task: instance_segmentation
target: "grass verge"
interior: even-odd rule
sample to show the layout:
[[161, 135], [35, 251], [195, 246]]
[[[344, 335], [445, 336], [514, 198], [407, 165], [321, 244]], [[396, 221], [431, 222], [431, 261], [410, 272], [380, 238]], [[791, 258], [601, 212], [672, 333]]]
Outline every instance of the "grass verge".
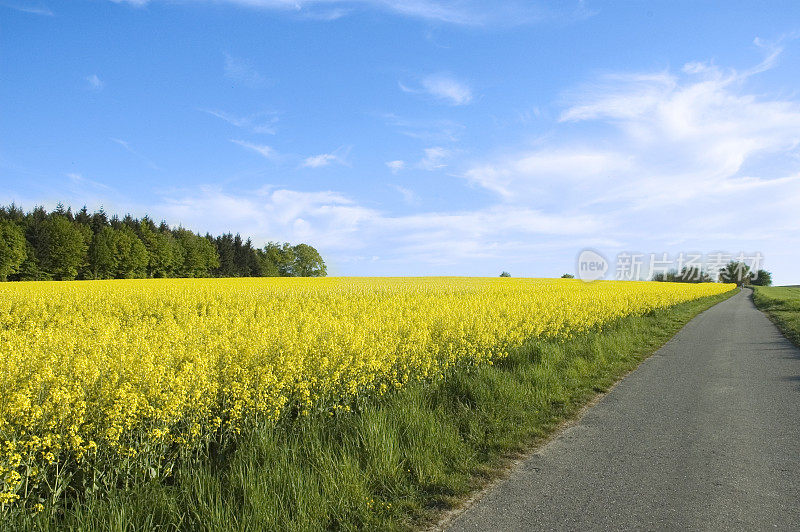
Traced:
[[411, 386], [394, 395], [366, 402], [357, 412], [330, 417], [314, 416], [248, 432], [238, 439], [235, 448], [217, 449], [177, 471], [172, 484], [153, 482], [106, 494], [103, 498], [85, 500], [53, 519], [42, 514], [4, 525], [11, 529], [134, 530], [276, 530], [363, 529], [404, 530], [428, 524], [496, 476], [510, 456], [526, 450], [548, 436], [566, 419], [653, 353], [695, 315], [730, 296], [733, 292], [694, 301], [643, 316], [627, 317], [603, 329], [561, 341], [531, 341], [500, 363], [457, 371], [440, 382]]
[[753, 299], [756, 306], [767, 314], [783, 333], [788, 338], [800, 347], [800, 286], [790, 286], [788, 287], [754, 287]]

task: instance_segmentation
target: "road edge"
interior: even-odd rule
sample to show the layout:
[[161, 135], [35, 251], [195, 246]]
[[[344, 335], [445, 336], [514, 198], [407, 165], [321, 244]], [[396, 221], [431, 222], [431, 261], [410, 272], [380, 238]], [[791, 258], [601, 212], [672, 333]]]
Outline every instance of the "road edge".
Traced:
[[[508, 479], [515, 470], [536, 453], [540, 452], [564, 435], [567, 430], [580, 422], [589, 410], [598, 404], [607, 396], [614, 391], [620, 383], [636, 371], [656, 354], [675, 339], [686, 326], [713, 308], [742, 292], [742, 287], [730, 291], [728, 296], [696, 314], [662, 344], [646, 355], [632, 368], [624, 373], [606, 389], [598, 392], [574, 413], [557, 424], [547, 436], [534, 440], [526, 450], [513, 453], [501, 458], [501, 464], [492, 470], [492, 476], [484, 486], [465, 499], [458, 507], [443, 511], [437, 521], [421, 529], [425, 532], [442, 532], [460, 516], [466, 512], [480, 501], [500, 484]], [[752, 297], [752, 289], [749, 297]]]

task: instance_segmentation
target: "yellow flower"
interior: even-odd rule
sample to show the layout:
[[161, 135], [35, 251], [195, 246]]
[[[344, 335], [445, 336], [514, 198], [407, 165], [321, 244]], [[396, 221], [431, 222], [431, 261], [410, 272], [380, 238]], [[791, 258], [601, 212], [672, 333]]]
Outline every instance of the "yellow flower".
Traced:
[[[153, 463], [160, 463], [175, 446], [190, 453], [221, 431], [234, 437], [254, 424], [274, 422], [284, 415], [349, 412], [355, 399], [389, 393], [414, 382], [440, 378], [458, 364], [493, 364], [530, 338], [559, 338], [601, 327], [617, 319], [728, 291], [733, 285], [630, 282], [584, 282], [573, 280], [449, 278], [265, 278], [257, 279], [174, 279], [56, 282], [0, 283], [0, 457], [0, 505], [16, 501], [21, 472], [45, 476], [76, 467], [92, 467], [146, 474]], [[71, 461], [68, 468], [56, 463], [56, 458]]]

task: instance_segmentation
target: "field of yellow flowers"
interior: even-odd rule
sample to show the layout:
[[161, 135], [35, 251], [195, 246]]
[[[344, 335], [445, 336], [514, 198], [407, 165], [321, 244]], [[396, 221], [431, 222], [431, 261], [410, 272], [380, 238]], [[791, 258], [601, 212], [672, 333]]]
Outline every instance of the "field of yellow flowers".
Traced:
[[232, 437], [249, 427], [315, 412], [331, 413], [350, 409], [354, 401], [395, 390], [410, 382], [439, 378], [456, 366], [493, 363], [530, 338], [559, 338], [597, 328], [616, 319], [728, 291], [732, 285], [631, 282], [583, 282], [570, 280], [455, 278], [262, 278], [254, 279], [192, 279], [6, 283], [0, 285], [0, 512], [34, 511], [75, 492], [96, 492], [145, 479], [168, 477], [174, 465], [219, 437]]

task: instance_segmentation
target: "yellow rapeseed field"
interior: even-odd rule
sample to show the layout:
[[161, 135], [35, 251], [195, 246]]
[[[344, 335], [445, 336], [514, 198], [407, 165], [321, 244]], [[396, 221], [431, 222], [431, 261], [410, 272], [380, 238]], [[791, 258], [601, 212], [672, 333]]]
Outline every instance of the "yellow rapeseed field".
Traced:
[[407, 382], [438, 378], [454, 366], [491, 363], [532, 337], [561, 337], [598, 327], [615, 319], [730, 290], [733, 285], [630, 282], [597, 282], [589, 284], [574, 280], [454, 278], [263, 278], [255, 279], [193, 279], [2, 283], [0, 291], [0, 501], [4, 512], [24, 507], [34, 510], [72, 490], [90, 490], [167, 475], [175, 461], [197, 451], [206, 442], [263, 423], [273, 423], [283, 417], [349, 409], [352, 401], [402, 387]]

